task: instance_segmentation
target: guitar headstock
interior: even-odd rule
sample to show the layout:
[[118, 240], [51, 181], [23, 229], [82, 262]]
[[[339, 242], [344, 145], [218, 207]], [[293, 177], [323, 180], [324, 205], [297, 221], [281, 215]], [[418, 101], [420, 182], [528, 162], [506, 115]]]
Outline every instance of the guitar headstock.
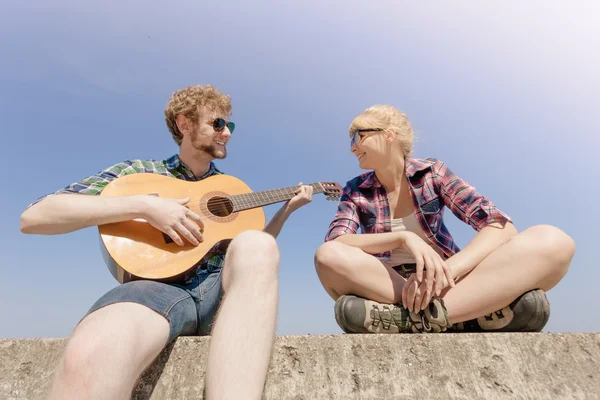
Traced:
[[327, 200], [338, 201], [341, 195], [342, 195], [343, 189], [339, 183], [335, 182], [318, 182], [322, 189], [322, 192], [327, 196]]

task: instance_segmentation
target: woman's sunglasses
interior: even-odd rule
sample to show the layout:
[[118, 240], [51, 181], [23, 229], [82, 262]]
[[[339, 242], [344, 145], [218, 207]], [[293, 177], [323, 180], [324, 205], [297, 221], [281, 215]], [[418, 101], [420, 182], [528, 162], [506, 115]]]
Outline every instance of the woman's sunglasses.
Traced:
[[235, 128], [235, 123], [231, 122], [232, 121], [227, 121], [222, 118], [216, 118], [212, 123], [213, 129], [217, 132], [222, 132], [226, 126], [229, 130], [232, 134]]
[[355, 130], [351, 138], [351, 148], [356, 145], [357, 145], [361, 142], [360, 133], [365, 132], [373, 132], [384, 131], [384, 129], [378, 128], [371, 128], [367, 129], [359, 129]]

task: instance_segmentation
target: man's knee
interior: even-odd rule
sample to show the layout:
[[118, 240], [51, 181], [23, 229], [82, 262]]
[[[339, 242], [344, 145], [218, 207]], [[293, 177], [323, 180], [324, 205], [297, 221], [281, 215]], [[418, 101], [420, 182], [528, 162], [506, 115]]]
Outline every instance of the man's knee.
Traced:
[[61, 368], [63, 373], [66, 377], [72, 377], [86, 375], [85, 372], [93, 369], [94, 362], [98, 360], [106, 349], [106, 338], [102, 336], [93, 335], [93, 332], [85, 329], [81, 330], [77, 329], [68, 341], [63, 355]]
[[249, 231], [245, 231], [237, 235], [232, 241], [228, 249], [228, 255], [234, 255], [232, 256], [241, 255], [246, 256], [252, 254], [264, 255], [269, 257], [279, 259], [279, 250], [274, 237], [262, 231], [250, 230]]
[[227, 250], [226, 264], [227, 274], [256, 276], [258, 271], [262, 274], [272, 275], [277, 273], [280, 257], [279, 250], [274, 237], [261, 231], [251, 231], [243, 232], [236, 236], [232, 241]]
[[[89, 314], [80, 322], [67, 344], [63, 358], [63, 368], [66, 373], [79, 373], [106, 358], [108, 353], [112, 356], [117, 349], [130, 348], [147, 349], [162, 345], [166, 342], [169, 331], [169, 323], [167, 319], [149, 308], [137, 303], [121, 302], [105, 306]], [[144, 352], [136, 352], [137, 355]]]

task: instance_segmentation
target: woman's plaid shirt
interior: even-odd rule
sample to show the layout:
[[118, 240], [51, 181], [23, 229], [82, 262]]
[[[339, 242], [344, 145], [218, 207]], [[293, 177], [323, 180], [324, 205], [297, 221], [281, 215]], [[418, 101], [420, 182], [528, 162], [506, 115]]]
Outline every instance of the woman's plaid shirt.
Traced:
[[[443, 162], [430, 158], [425, 159], [407, 159], [405, 168], [416, 217], [426, 236], [443, 251], [448, 258], [460, 250], [443, 222], [444, 205], [448, 207], [457, 217], [478, 231], [487, 225], [497, 221], [503, 226], [508, 222], [512, 222], [509, 216], [501, 211], [487, 198], [476, 192], [474, 188], [453, 173]], [[391, 220], [387, 192], [378, 180], [376, 174], [372, 171], [354, 178], [347, 183], [341, 196], [337, 211], [325, 238], [326, 242], [345, 234], [355, 234], [360, 226], [362, 233], [382, 233], [391, 231]], [[375, 254], [378, 259], [386, 260], [390, 258], [391, 251]]]

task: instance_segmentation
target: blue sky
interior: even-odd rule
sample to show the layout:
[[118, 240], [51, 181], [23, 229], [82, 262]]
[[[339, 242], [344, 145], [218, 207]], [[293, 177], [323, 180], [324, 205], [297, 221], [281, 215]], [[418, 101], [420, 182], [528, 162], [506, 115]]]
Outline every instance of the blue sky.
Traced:
[[[547, 331], [600, 331], [597, 308], [599, 272], [596, 248], [599, 186], [593, 179], [597, 160], [600, 102], [600, 7], [594, 2], [531, 1], [524, 5], [495, 1], [468, 5], [386, 1], [197, 2], [185, 0], [166, 2], [133, 0], [125, 2], [107, 1], [90, 5], [75, 0], [4, 2], [0, 7], [0, 150], [4, 163], [4, 195], [0, 197], [2, 276], [0, 280], [0, 337], [66, 337], [96, 299], [117, 284], [101, 260], [96, 227], [60, 236], [29, 236], [19, 233], [19, 214], [35, 199], [125, 159], [165, 158], [178, 151], [164, 124], [162, 112], [171, 92], [188, 85], [211, 83], [232, 96], [236, 131], [229, 145], [229, 157], [217, 164], [222, 170], [247, 182], [255, 190], [267, 190], [302, 182], [337, 181], [342, 184], [362, 172], [348, 149], [347, 129], [353, 117], [374, 103], [392, 104], [407, 113], [418, 137], [414, 156], [439, 158], [512, 217], [519, 231], [541, 222], [558, 226], [574, 238], [578, 248], [567, 277], [548, 294], [553, 309]], [[333, 302], [322, 289], [314, 271], [313, 254], [321, 242], [337, 205], [317, 195], [313, 202], [292, 215], [278, 239], [282, 254], [278, 334], [325, 334], [341, 332], [333, 319]], [[473, 237], [474, 231], [447, 212], [446, 221], [461, 248]], [[279, 208], [279, 204], [265, 208], [268, 218]]]

